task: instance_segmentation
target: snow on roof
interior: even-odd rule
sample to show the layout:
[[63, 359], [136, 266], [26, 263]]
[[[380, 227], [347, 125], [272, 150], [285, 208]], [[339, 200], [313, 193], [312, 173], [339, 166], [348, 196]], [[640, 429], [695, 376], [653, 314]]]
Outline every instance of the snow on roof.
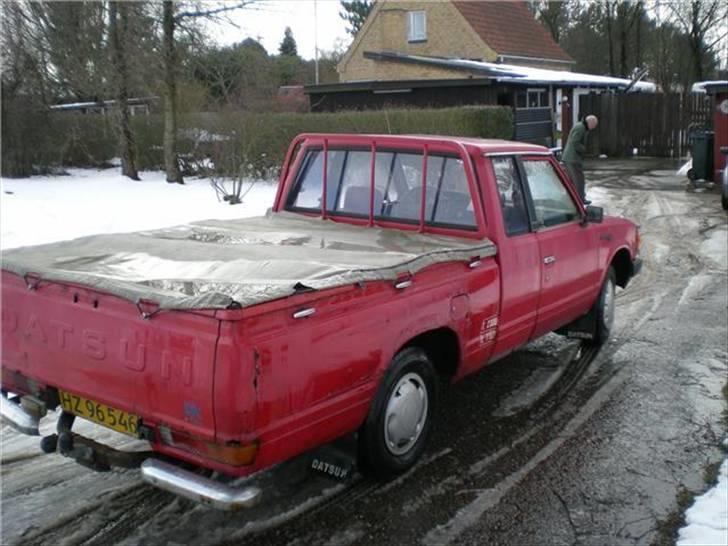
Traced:
[[635, 91], [653, 93], [657, 90], [655, 84], [648, 82], [638, 82], [631, 86], [633, 80], [622, 78], [523, 66], [462, 59], [452, 59], [414, 55], [409, 55], [393, 52], [365, 52], [364, 56], [373, 59], [433, 65], [458, 70], [465, 70], [482, 74], [499, 82], [550, 85], [574, 87], [588, 87], [628, 89]]
[[[604, 87], [627, 88], [633, 81], [629, 79], [590, 74], [504, 64], [500, 64], [476, 61], [458, 60], [457, 62], [474, 65], [475, 67], [501, 71], [502, 75], [496, 77], [497, 81], [522, 81], [530, 83], [539, 83], [553, 85], [563, 85], [593, 87]], [[655, 84], [648, 82], [637, 82], [631, 89], [642, 92], [653, 93], [657, 90]]]
[[696, 82], [692, 85], [691, 92], [696, 93], [704, 94], [712, 88], [728, 87], [728, 80], [711, 80], [705, 81]]

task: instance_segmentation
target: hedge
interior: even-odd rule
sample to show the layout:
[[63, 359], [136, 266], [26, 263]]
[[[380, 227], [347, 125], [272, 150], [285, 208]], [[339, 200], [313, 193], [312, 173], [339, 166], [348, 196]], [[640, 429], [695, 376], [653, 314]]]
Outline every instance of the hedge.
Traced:
[[[222, 174], [232, 174], [244, 171], [245, 175], [269, 176], [275, 173], [281, 164], [290, 141], [298, 134], [306, 132], [344, 133], [429, 134], [512, 139], [513, 129], [512, 113], [508, 107], [473, 106], [441, 109], [416, 109], [353, 111], [330, 113], [273, 113], [223, 112], [181, 115], [179, 121], [179, 154], [187, 165], [202, 164], [202, 160], [211, 158], [216, 170]], [[32, 151], [33, 164], [41, 170], [57, 166], [100, 166], [117, 156], [117, 136], [112, 117], [93, 114], [85, 115], [65, 112], [50, 115], [44, 128], [29, 143], [26, 130], [18, 139], [5, 140], [2, 152], [6, 153], [23, 146]], [[140, 169], [155, 169], [163, 167], [162, 148], [163, 118], [159, 115], [132, 117]], [[18, 175], [8, 170], [3, 162], [3, 175]]]

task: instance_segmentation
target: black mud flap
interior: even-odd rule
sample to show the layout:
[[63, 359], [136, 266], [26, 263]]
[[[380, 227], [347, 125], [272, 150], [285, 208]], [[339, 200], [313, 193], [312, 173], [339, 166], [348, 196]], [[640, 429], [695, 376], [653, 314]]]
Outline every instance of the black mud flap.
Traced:
[[355, 467], [355, 458], [350, 454], [343, 450], [331, 445], [324, 445], [312, 452], [310, 458], [309, 469], [316, 474], [321, 474], [331, 479], [342, 482], [348, 481], [354, 473]]
[[589, 340], [593, 340], [596, 332], [596, 318], [594, 308], [586, 314], [563, 327], [556, 330], [555, 333], [565, 336], [572, 339]]

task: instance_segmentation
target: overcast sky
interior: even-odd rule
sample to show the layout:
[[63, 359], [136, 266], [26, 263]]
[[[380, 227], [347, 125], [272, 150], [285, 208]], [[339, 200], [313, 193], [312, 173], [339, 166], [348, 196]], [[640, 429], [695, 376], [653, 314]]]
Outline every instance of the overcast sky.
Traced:
[[[310, 59], [314, 57], [316, 34], [318, 35], [318, 46], [320, 51], [330, 51], [338, 47], [345, 49], [352, 40], [346, 31], [346, 23], [339, 16], [340, 2], [337, 0], [266, 0], [262, 0], [243, 9], [234, 11], [229, 17], [239, 28], [225, 23], [219, 23], [210, 29], [212, 36], [220, 45], [229, 45], [251, 37], [260, 41], [270, 54], [277, 54], [286, 26], [290, 27], [297, 43], [299, 56]], [[314, 3], [316, 3], [317, 21], [317, 33], [315, 32]]]

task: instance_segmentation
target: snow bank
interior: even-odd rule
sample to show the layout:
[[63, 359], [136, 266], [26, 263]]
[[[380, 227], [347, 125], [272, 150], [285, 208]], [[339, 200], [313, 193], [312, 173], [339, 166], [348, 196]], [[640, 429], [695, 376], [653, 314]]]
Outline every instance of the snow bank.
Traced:
[[722, 546], [728, 544], [728, 458], [721, 466], [717, 485], [696, 499], [694, 503], [686, 512], [686, 526], [680, 529], [677, 542], [677, 546], [686, 546], [690, 545], [709, 546], [713, 545]]
[[273, 202], [277, 185], [271, 182], [250, 180], [255, 185], [240, 205], [230, 205], [217, 199], [208, 179], [187, 179], [185, 185], [167, 184], [163, 172], [141, 172], [142, 181], [133, 181], [120, 175], [118, 170], [70, 169], [68, 176], [42, 176], [20, 179], [2, 179], [2, 195], [0, 213], [1, 234], [0, 247], [4, 249], [60, 241], [98, 233], [114, 233], [153, 229], [208, 219], [231, 219], [263, 215]]

